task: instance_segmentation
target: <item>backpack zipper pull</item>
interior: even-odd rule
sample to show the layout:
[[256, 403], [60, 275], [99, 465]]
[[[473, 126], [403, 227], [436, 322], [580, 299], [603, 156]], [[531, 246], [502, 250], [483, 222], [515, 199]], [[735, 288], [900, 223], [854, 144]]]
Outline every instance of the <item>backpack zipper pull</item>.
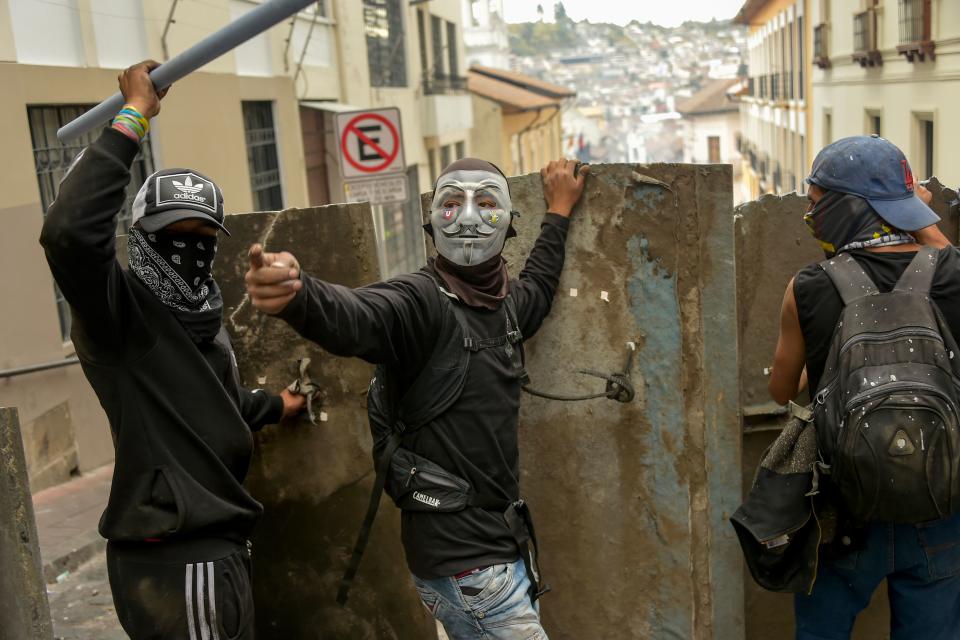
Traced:
[[409, 486], [413, 479], [415, 475], [418, 471], [417, 467], [412, 467], [410, 470], [409, 475], [406, 481], [405, 486], [405, 487], [409, 487]]

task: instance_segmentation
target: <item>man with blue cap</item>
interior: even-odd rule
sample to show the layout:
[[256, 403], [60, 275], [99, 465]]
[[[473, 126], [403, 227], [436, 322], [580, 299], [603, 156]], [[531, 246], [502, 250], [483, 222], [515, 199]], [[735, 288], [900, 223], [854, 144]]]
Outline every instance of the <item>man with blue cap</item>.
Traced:
[[[879, 507], [882, 517], [863, 517], [845, 479], [858, 464], [884, 469], [904, 468], [919, 455], [933, 460], [934, 430], [912, 437], [914, 413], [932, 422], [956, 423], [953, 418], [898, 405], [896, 390], [904, 386], [891, 367], [923, 370], [925, 356], [938, 364], [928, 369], [945, 380], [955, 379], [958, 371], [951, 346], [960, 335], [960, 258], [936, 226], [940, 219], [924, 202], [930, 195], [915, 181], [909, 163], [900, 149], [880, 136], [856, 136], [842, 139], [824, 148], [815, 159], [808, 181], [806, 222], [828, 259], [800, 270], [787, 286], [781, 311], [780, 332], [769, 389], [773, 399], [784, 405], [807, 387], [815, 398], [814, 416], [821, 459], [830, 475], [820, 478], [820, 506], [830, 503], [835, 518], [824, 517], [825, 511], [818, 511], [821, 542], [816, 579], [809, 593], [795, 596], [796, 639], [809, 640], [849, 638], [858, 614], [867, 606], [875, 589], [886, 579], [891, 613], [891, 639], [934, 639], [960, 638], [960, 517], [954, 508], [938, 510], [936, 517], [919, 520], [905, 513], [890, 513], [891, 500]], [[878, 436], [887, 419], [895, 433], [868, 461], [843, 458], [851, 448]], [[925, 340], [899, 339], [918, 330], [910, 322], [870, 333], [874, 325], [896, 324], [922, 306], [937, 330], [924, 329]], [[877, 371], [889, 376], [841, 376], [854, 353], [860, 372]], [[880, 491], [889, 491], [895, 473], [882, 473]], [[956, 390], [946, 389], [946, 405], [956, 400]], [[911, 392], [913, 403], [924, 403], [923, 394]], [[874, 419], [858, 421], [851, 411]], [[840, 406], [830, 415], [822, 406]], [[957, 450], [944, 455], [955, 463]], [[847, 433], [859, 439], [852, 445]], [[928, 383], [930, 393], [941, 392]], [[866, 403], [857, 405], [858, 394]]]

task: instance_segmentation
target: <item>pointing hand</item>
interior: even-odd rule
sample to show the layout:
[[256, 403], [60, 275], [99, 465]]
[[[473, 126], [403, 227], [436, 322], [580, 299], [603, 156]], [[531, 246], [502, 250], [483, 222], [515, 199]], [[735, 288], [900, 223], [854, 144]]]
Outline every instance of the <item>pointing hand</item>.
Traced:
[[265, 252], [261, 244], [253, 244], [249, 251], [250, 267], [245, 276], [246, 289], [254, 307], [269, 315], [278, 314], [290, 303], [302, 287], [299, 264], [294, 256], [288, 252], [271, 253]]

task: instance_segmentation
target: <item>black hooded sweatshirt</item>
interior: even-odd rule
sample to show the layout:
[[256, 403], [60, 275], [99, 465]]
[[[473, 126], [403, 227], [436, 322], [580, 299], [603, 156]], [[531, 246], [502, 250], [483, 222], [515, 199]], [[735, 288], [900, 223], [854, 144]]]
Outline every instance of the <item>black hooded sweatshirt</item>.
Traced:
[[[297, 331], [335, 355], [359, 357], [369, 362], [389, 366], [402, 387], [409, 387], [431, 356], [446, 313], [434, 277], [401, 276], [352, 290], [302, 274], [304, 286], [279, 316]], [[478, 493], [508, 500], [520, 498], [518, 430], [521, 383], [511, 358], [503, 349], [484, 349], [471, 356], [463, 392], [453, 405], [430, 425], [407, 436], [403, 446], [468, 481]], [[472, 507], [455, 513], [402, 512], [402, 539], [409, 569], [422, 579], [449, 577], [470, 569], [515, 561], [521, 554], [501, 514]], [[545, 214], [539, 236], [518, 278], [509, 281], [509, 291], [515, 302], [519, 326], [525, 340], [534, 336], [549, 313], [563, 266], [569, 219], [553, 213]], [[506, 330], [503, 311], [463, 306], [464, 315], [474, 335], [480, 339], [503, 336]], [[436, 272], [432, 262], [423, 270]]]
[[73, 321], [71, 337], [85, 374], [109, 419], [116, 457], [109, 502], [100, 522], [100, 534], [111, 541], [220, 539], [242, 544], [261, 514], [263, 508], [242, 487], [252, 455], [252, 431], [282, 418], [282, 398], [241, 388], [234, 355], [224, 329], [211, 341], [195, 344], [173, 313], [146, 286], [118, 263], [115, 254], [116, 217], [123, 204], [131, 166], [139, 148], [131, 139], [109, 128], [85, 152], [61, 184], [58, 197], [47, 212], [40, 240], [56, 281], [70, 305]]

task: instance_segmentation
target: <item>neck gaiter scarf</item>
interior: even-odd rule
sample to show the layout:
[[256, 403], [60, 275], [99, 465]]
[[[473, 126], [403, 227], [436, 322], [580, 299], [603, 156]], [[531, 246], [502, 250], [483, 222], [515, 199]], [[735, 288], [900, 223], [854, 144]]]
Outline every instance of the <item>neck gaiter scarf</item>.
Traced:
[[432, 264], [450, 291], [455, 294], [468, 306], [497, 310], [507, 294], [509, 287], [509, 279], [505, 260], [499, 254], [475, 266], [465, 267], [452, 262], [440, 254]]
[[219, 331], [222, 320], [223, 303], [219, 289], [212, 276], [212, 262], [216, 254], [218, 240], [214, 237], [162, 231], [147, 233], [136, 227], [131, 227], [128, 237], [128, 260], [131, 271], [164, 304], [169, 307], [195, 342], [201, 342], [213, 339]]
[[811, 211], [805, 214], [804, 220], [813, 235], [817, 239], [828, 258], [845, 251], [864, 248], [906, 244], [915, 242], [913, 237], [890, 226], [877, 214], [865, 199], [852, 195], [834, 191], [827, 191]]

